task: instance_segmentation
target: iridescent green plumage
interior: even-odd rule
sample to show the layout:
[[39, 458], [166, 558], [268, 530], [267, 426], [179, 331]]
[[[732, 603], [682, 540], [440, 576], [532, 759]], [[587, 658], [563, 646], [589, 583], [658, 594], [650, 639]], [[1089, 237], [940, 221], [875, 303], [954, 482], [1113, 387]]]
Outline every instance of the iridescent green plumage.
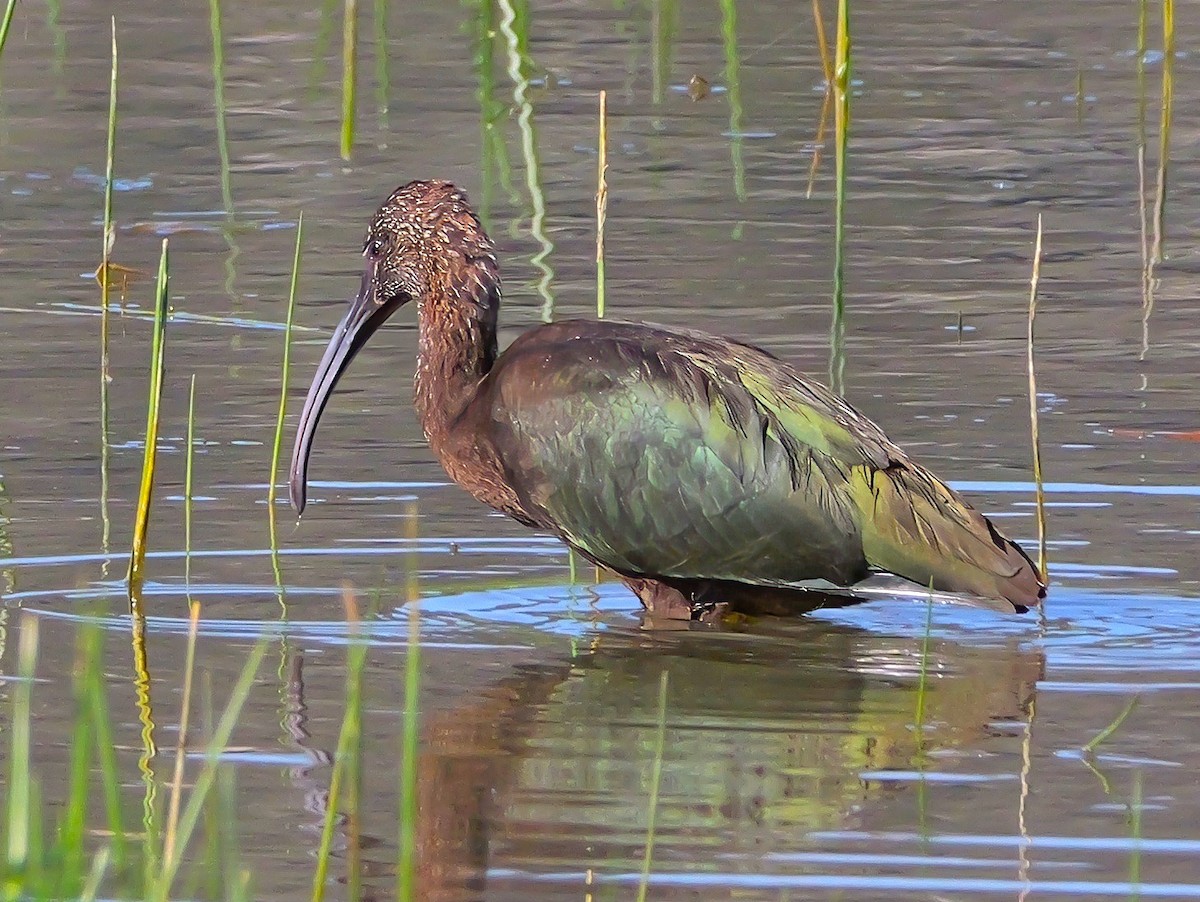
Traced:
[[490, 435], [530, 518], [618, 572], [690, 580], [718, 580], [779, 587], [820, 578], [844, 586], [865, 578], [870, 568], [885, 569], [937, 589], [1006, 599], [1020, 606], [1035, 602], [1040, 588], [1026, 557], [955, 493], [907, 457], [875, 425], [821, 385], [804, 379], [777, 359], [756, 348], [700, 334], [610, 322], [579, 321], [539, 327], [516, 341], [481, 385], [477, 405], [491, 414]]

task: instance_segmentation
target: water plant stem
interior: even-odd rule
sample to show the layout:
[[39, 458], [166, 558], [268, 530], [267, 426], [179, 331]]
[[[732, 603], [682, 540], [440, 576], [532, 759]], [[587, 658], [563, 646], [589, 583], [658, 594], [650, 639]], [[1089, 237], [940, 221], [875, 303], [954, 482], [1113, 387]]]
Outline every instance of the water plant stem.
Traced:
[[833, 87], [835, 122], [835, 165], [836, 169], [835, 214], [834, 289], [830, 340], [831, 348], [829, 370], [831, 388], [840, 395], [844, 390], [845, 288], [844, 281], [845, 259], [845, 209], [852, 63], [849, 12], [849, 0], [838, 0], [837, 30], [835, 46]]
[[284, 336], [284, 344], [281, 368], [281, 388], [272, 451], [270, 474], [268, 485], [267, 501], [271, 534], [274, 541], [276, 517], [275, 512], [278, 468], [280, 459], [286, 414], [291, 355], [291, 341], [302, 250], [304, 219], [303, 210], [298, 217], [296, 238], [289, 289]]
[[1035, 369], [1035, 324], [1042, 249], [1042, 216], [1038, 215], [1031, 280], [1027, 324], [1027, 364], [1031, 437], [1036, 499], [1036, 512], [1038, 529], [1039, 569], [1044, 580], [1047, 576], [1045, 498], [1041, 454], [1037, 389]]
[[608, 193], [606, 176], [608, 167], [607, 156], [608, 137], [607, 132], [607, 106], [606, 91], [601, 90], [599, 97], [598, 181], [596, 200], [597, 231], [596, 240], [597, 316], [602, 319], [605, 314], [605, 233]]
[[169, 292], [169, 273], [168, 240], [162, 242], [156, 289], [155, 314], [152, 337], [150, 386], [142, 473], [129, 567], [127, 578], [131, 608], [140, 608], [140, 591], [144, 576], [146, 542], [155, 474], [158, 430], [164, 366], [165, 330]]
[[1154, 209], [1153, 263], [1161, 263], [1164, 258], [1163, 245], [1165, 237], [1165, 216], [1168, 166], [1173, 107], [1173, 74], [1175, 55], [1174, 0], [1163, 0], [1162, 7], [1163, 37], [1163, 63], [1161, 93], [1159, 152]]
[[1086, 755], [1092, 755], [1101, 744], [1111, 738], [1140, 703], [1140, 695], [1133, 695], [1114, 720], [1082, 747], [1081, 751]]
[[110, 98], [108, 110], [102, 241], [102, 255], [99, 273], [101, 286], [100, 349], [100, 422], [101, 429], [100, 476], [101, 549], [103, 553], [102, 576], [107, 577], [108, 555], [111, 525], [108, 510], [109, 469], [110, 451], [108, 436], [110, 367], [109, 356], [109, 321], [111, 252], [115, 239], [112, 198], [114, 173], [117, 112], [117, 69], [118, 65], [115, 20], [115, 15], [111, 20]]
[[811, 198], [816, 176], [820, 161], [833, 94], [834, 68], [829, 52], [826, 30], [819, 0], [812, 0], [815, 29], [825, 85], [816, 134], [814, 139], [812, 159], [810, 163], [806, 193], [806, 199]]

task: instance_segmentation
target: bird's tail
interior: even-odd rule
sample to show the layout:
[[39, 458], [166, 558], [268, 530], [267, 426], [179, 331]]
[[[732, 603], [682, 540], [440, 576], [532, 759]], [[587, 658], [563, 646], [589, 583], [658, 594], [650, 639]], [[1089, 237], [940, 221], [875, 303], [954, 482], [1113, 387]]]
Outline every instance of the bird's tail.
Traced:
[[1004, 599], [1019, 610], [1038, 605], [1046, 593], [1044, 580], [1037, 567], [1018, 545], [1002, 535], [991, 522], [946, 485], [915, 464], [907, 463], [882, 471], [856, 467], [850, 479], [861, 515], [860, 524], [865, 557], [871, 565], [937, 590], [970, 593], [984, 598]]

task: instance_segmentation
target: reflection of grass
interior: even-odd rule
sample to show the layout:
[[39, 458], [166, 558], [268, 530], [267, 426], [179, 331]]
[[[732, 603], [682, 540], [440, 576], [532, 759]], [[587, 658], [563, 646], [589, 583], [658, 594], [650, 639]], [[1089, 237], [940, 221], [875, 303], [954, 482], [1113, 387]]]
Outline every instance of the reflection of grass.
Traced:
[[513, 101], [518, 112], [517, 120], [525, 166], [527, 188], [532, 206], [530, 232], [541, 248], [529, 261], [542, 274], [535, 288], [542, 299], [542, 319], [547, 322], [553, 319], [555, 303], [552, 287], [554, 272], [548, 261], [554, 247], [545, 230], [546, 207], [542, 181], [536, 129], [533, 116], [533, 105], [529, 98], [529, 70], [533, 67], [528, 54], [529, 12], [525, 5], [518, 6], [511, 0], [497, 0], [501, 13], [500, 32], [504, 39], [507, 52], [507, 70], [513, 85]]
[[665, 669], [661, 673], [659, 683], [657, 715], [657, 729], [649, 794], [646, 836], [641, 875], [637, 897], [638, 902], [645, 902], [647, 896], [653, 852], [665, 743], [666, 713], [669, 671]]
[[1141, 770], [1134, 772], [1129, 807], [1130, 850], [1129, 869], [1129, 881], [1131, 885], [1130, 900], [1140, 899], [1141, 877], [1142, 814], [1143, 804], [1143, 779]]
[[408, 626], [404, 683], [403, 735], [401, 752], [399, 829], [396, 898], [399, 902], [411, 902], [415, 897], [418, 802], [417, 795], [417, 762], [419, 747], [419, 706], [421, 677], [420, 650], [420, 620], [418, 596], [414, 577], [407, 598]]
[[475, 32], [476, 50], [474, 59], [478, 80], [476, 97], [480, 110], [481, 144], [481, 191], [479, 211], [486, 228], [492, 230], [491, 213], [494, 190], [493, 179], [498, 179], [513, 205], [519, 204], [519, 197], [511, 179], [511, 168], [502, 130], [499, 125], [507, 118], [508, 107], [495, 97], [496, 81], [494, 59], [494, 49], [497, 31], [494, 0], [476, 0]]
[[[66, 34], [61, 22], [61, 0], [47, 0], [47, 28], [53, 37], [53, 71], [59, 79], [63, 75], [66, 55]], [[59, 96], [63, 91], [59, 85]]]
[[367, 643], [363, 639], [354, 596], [347, 587], [344, 600], [349, 628], [350, 643], [347, 654], [344, 715], [332, 770], [323, 826], [313, 879], [312, 900], [318, 902], [323, 899], [328, 881], [328, 872], [335, 826], [338, 817], [344, 783], [348, 790], [347, 819], [349, 845], [347, 863], [351, 898], [357, 898], [361, 876], [358, 836], [358, 804], [360, 791], [362, 722], [362, 678], [366, 660]]
[[212, 45], [212, 66], [214, 85], [214, 102], [216, 117], [217, 140], [220, 165], [220, 176], [223, 204], [227, 214], [232, 212], [233, 208], [230, 174], [230, 162], [226, 124], [226, 110], [222, 18], [220, 0], [209, 0], [210, 26]]
[[380, 130], [386, 132], [388, 125], [390, 82], [388, 60], [387, 13], [389, 5], [386, 0], [374, 0], [373, 8], [376, 94], [377, 113]]
[[195, 401], [196, 377], [193, 373], [190, 380], [186, 437], [184, 494], [185, 584], [190, 586], [191, 574], [193, 483]]
[[[10, 523], [6, 510], [9, 501], [5, 488], [4, 478], [0, 474], [0, 556], [12, 557], [14, 553], [12, 541], [8, 531]], [[13, 569], [6, 569], [1, 572], [5, 580], [0, 586], [0, 600], [7, 593], [14, 591], [15, 578]]]
[[730, 114], [730, 151], [734, 177], [735, 194], [738, 201], [746, 201], [745, 168], [743, 154], [742, 120], [743, 114], [740, 87], [740, 60], [738, 51], [737, 32], [736, 0], [720, 0], [722, 15], [721, 28], [725, 61], [725, 78]]
[[672, 61], [672, 49], [677, 27], [678, 13], [678, 0], [652, 0], [651, 21], [651, 39], [653, 56], [652, 75], [652, 103], [657, 106], [662, 104], [665, 94], [665, 87], [670, 74]]

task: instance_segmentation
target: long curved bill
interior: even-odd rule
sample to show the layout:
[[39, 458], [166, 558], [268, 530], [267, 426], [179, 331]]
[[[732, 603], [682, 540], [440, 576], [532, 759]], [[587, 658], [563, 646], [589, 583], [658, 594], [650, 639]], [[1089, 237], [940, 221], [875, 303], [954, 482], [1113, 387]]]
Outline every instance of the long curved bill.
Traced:
[[389, 316], [405, 302], [407, 297], [383, 298], [379, 295], [375, 261], [367, 261], [359, 293], [350, 303], [349, 308], [337, 326], [320, 362], [309, 389], [300, 417], [289, 473], [290, 502], [299, 515], [303, 512], [306, 502], [308, 461], [319, 420], [339, 380], [359, 351]]

